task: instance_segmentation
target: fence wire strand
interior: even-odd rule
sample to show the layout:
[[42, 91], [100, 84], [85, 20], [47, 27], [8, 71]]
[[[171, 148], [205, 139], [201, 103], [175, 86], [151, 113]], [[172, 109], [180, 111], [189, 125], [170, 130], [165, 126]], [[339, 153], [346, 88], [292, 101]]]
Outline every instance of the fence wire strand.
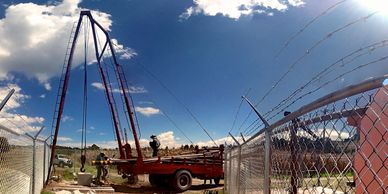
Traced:
[[[293, 114], [273, 124], [262, 134], [258, 133], [240, 146], [226, 146], [224, 167], [226, 180], [225, 189], [227, 193], [265, 193], [264, 177], [266, 150], [270, 149], [269, 161], [270, 177], [270, 189], [271, 193], [360, 193], [386, 193], [388, 186], [386, 180], [387, 169], [386, 165], [386, 159], [388, 123], [388, 89], [387, 76], [367, 81], [332, 93], [308, 105], [304, 106]], [[352, 70], [387, 59], [388, 55], [357, 67]], [[265, 147], [265, 136], [268, 131], [270, 135], [270, 147]]]

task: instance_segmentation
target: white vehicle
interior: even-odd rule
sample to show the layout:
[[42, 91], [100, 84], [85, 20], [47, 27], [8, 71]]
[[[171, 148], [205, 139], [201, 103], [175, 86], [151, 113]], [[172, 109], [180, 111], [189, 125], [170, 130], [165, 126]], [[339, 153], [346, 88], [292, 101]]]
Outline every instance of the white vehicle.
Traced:
[[70, 168], [73, 166], [73, 162], [69, 159], [68, 160], [68, 156], [60, 154], [58, 154], [55, 157], [54, 161], [53, 159], [53, 165], [56, 165], [63, 168], [64, 166], [68, 166]]

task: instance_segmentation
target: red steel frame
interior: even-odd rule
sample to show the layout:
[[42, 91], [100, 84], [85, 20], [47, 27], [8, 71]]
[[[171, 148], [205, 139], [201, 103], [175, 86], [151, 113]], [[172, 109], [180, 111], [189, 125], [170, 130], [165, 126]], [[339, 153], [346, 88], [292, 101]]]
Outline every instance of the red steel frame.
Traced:
[[[120, 155], [120, 159], [111, 161], [111, 163], [116, 165], [121, 173], [134, 175], [141, 174], [158, 174], [173, 175], [177, 170], [184, 169], [190, 171], [194, 177], [205, 178], [223, 178], [223, 151], [221, 148], [218, 153], [218, 157], [210, 157], [201, 156], [194, 158], [184, 158], [177, 156], [174, 160], [174, 157], [143, 160], [141, 149], [131, 108], [132, 106], [129, 99], [129, 90], [127, 85], [122, 67], [117, 61], [113, 45], [110, 39], [108, 32], [97, 22], [93, 18], [90, 11], [81, 11], [79, 20], [75, 32], [66, 69], [57, 116], [55, 122], [56, 123], [54, 136], [52, 144], [52, 149], [50, 163], [51, 164], [54, 158], [59, 128], [64, 106], [66, 94], [68, 86], [73, 57], [78, 36], [83, 18], [85, 16], [89, 19], [92, 29], [96, 56], [99, 70], [104, 87], [114, 124]], [[102, 67], [101, 60], [105, 51], [108, 46], [109, 46], [119, 81], [120, 88], [123, 96], [134, 138], [138, 158], [134, 159], [127, 158], [121, 141], [119, 119], [116, 108], [113, 104], [113, 96], [107, 82], [105, 73]], [[106, 41], [100, 53], [98, 46], [95, 25], [106, 35]], [[51, 166], [50, 164], [49, 173], [51, 170]]]

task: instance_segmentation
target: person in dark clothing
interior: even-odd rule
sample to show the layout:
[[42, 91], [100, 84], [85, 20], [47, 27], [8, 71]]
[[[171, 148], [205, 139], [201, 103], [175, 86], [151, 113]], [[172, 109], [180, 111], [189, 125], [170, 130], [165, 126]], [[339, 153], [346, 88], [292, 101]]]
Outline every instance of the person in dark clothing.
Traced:
[[98, 156], [97, 154], [96, 161], [96, 170], [97, 168], [96, 183], [97, 185], [101, 185], [101, 177], [103, 165], [100, 162], [104, 160], [105, 154], [101, 152]]
[[154, 150], [153, 151], [152, 157], [157, 157], [158, 155], [158, 148], [160, 147], [160, 143], [156, 136], [154, 135], [153, 135], [149, 137], [153, 140], [149, 142], [150, 147]]
[[[107, 177], [109, 172], [109, 165], [106, 164], [102, 166], [102, 177], [101, 177], [103, 181], [107, 181]], [[104, 158], [105, 162], [106, 160], [107, 162], [108, 158], [106, 155]]]

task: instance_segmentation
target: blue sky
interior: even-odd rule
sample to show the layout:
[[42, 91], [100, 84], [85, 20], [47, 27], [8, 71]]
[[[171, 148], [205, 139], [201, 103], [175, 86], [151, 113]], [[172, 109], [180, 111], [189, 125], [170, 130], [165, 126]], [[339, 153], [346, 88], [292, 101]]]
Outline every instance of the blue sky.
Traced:
[[[151, 134], [159, 134], [163, 144], [171, 146], [190, 143], [162, 114], [167, 113], [195, 143], [206, 143], [210, 140], [181, 104], [174, 99], [160, 84], [147, 74], [141, 66], [144, 66], [160, 79], [196, 116], [214, 138], [223, 143], [232, 124], [243, 94], [251, 88], [248, 97], [256, 104], [298, 58], [305, 56], [258, 106], [260, 112], [265, 113], [336, 60], [357, 49], [388, 38], [388, 14], [381, 11], [369, 18], [354, 24], [334, 34], [314, 48], [308, 55], [306, 51], [333, 31], [343, 26], [379, 10], [362, 0], [349, 0], [342, 3], [314, 22], [292, 41], [277, 58], [275, 56], [289, 38], [315, 17], [339, 1], [298, 0], [280, 1], [222, 1], [218, 4], [205, 0], [194, 1], [186, 0], [169, 1], [165, 0], [145, 1], [130, 0], [104, 1], [94, 0], [54, 2], [40, 1], [12, 1], [4, 0], [0, 9], [0, 34], [3, 39], [0, 43], [0, 80], [2, 91], [1, 96], [5, 94], [9, 87], [18, 88], [18, 94], [3, 115], [9, 119], [0, 119], [1, 123], [21, 131], [35, 131], [28, 126], [48, 126], [43, 134], [49, 135], [59, 78], [58, 70], [63, 61], [71, 20], [77, 19], [80, 8], [93, 10], [101, 14], [95, 19], [109, 27], [111, 37], [117, 40], [122, 49], [137, 54], [130, 59], [120, 59], [129, 83], [138, 90], [132, 94], [137, 112], [142, 137], [144, 145]], [[96, 65], [88, 65], [89, 79], [88, 142], [110, 147], [115, 146], [111, 121], [103, 91], [96, 87], [101, 82], [97, 73]], [[83, 69], [78, 66], [73, 69], [60, 135], [60, 145], [76, 145], [80, 144]], [[288, 108], [292, 111], [309, 102], [334, 90], [359, 82], [368, 78], [386, 74], [388, 70], [383, 61], [345, 75], [311, 95], [305, 97]], [[386, 55], [387, 48], [383, 47], [372, 51], [342, 67], [338, 66], [329, 74], [307, 88], [304, 92], [311, 90], [347, 71], [364, 63], [375, 60]], [[245, 128], [257, 118], [252, 115], [239, 131], [238, 129], [250, 110], [247, 104], [243, 103], [232, 131], [233, 135], [242, 132], [249, 137]], [[25, 117], [24, 126], [13, 126], [9, 120]], [[54, 15], [44, 15], [41, 10], [50, 9]], [[122, 117], [122, 123], [125, 128], [126, 121]], [[83, 50], [78, 50], [81, 56]]]

